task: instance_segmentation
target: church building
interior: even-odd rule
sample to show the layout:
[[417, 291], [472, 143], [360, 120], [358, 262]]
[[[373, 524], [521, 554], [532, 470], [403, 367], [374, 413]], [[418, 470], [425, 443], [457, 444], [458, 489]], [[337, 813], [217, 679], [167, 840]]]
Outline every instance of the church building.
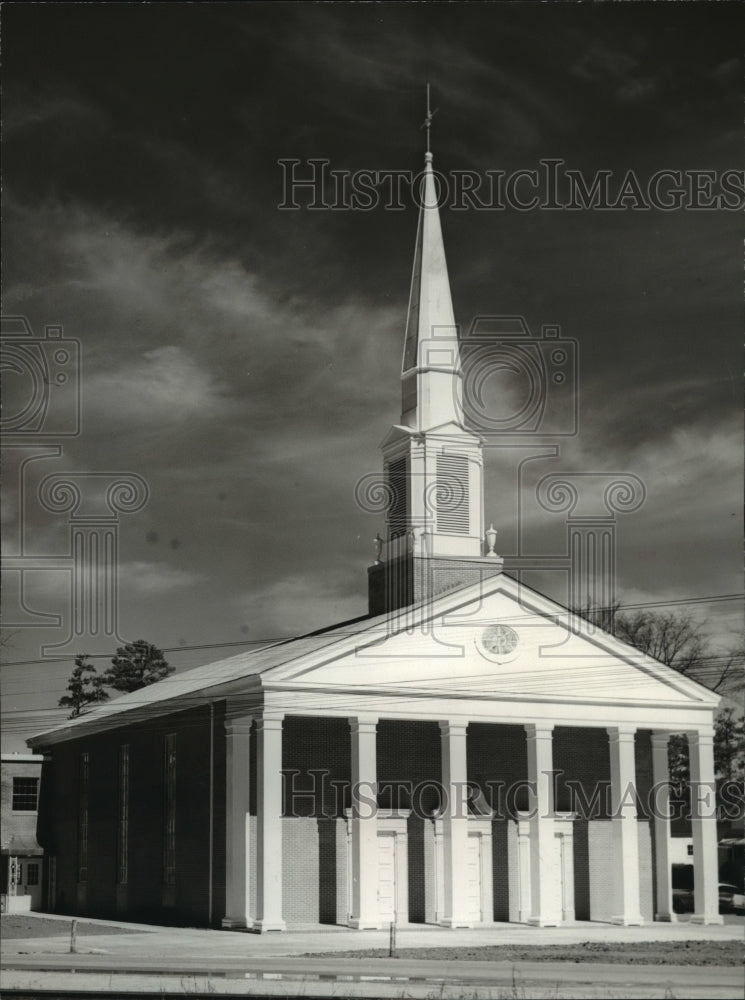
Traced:
[[302, 924], [336, 924], [361, 929], [420, 922], [458, 929], [512, 921], [547, 927], [582, 919], [632, 925], [675, 919], [672, 909], [668, 767], [669, 734], [686, 732], [690, 750], [696, 923], [718, 923], [717, 835], [714, 808], [713, 718], [719, 699], [711, 691], [618, 640], [506, 574], [484, 517], [483, 443], [462, 417], [462, 366], [440, 224], [431, 154], [427, 152], [403, 355], [401, 416], [381, 445], [387, 521], [369, 577], [369, 612], [356, 619], [186, 671], [110, 702], [27, 741], [44, 760], [37, 838], [45, 851], [44, 898], [54, 912], [268, 932]]

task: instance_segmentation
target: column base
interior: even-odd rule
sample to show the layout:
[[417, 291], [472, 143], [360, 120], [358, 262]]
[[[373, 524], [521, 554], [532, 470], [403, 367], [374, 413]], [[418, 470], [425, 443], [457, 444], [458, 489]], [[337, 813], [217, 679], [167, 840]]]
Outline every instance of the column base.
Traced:
[[224, 917], [221, 921], [221, 927], [224, 929], [247, 929], [247, 922], [245, 919]]
[[362, 919], [362, 918], [353, 917], [349, 919], [347, 926], [352, 929], [359, 930], [380, 930], [384, 927], [380, 921]]
[[656, 913], [654, 917], [654, 922], [678, 922], [678, 918], [677, 914], [671, 913]]
[[475, 927], [476, 925], [474, 921], [465, 920], [459, 920], [455, 918], [445, 917], [438, 921], [439, 926], [451, 929], [466, 929]]
[[561, 926], [561, 921], [557, 919], [534, 917], [530, 917], [526, 920], [528, 925], [538, 927], [557, 927]]
[[713, 915], [693, 914], [690, 919], [690, 924], [713, 925], [722, 925], [724, 922], [722, 915]]
[[644, 926], [645, 924], [644, 918], [640, 915], [635, 915], [633, 916], [612, 916], [609, 923], [620, 926]]
[[257, 920], [253, 923], [252, 928], [253, 932], [257, 933], [274, 932], [281, 932], [286, 930], [286, 926], [285, 921]]

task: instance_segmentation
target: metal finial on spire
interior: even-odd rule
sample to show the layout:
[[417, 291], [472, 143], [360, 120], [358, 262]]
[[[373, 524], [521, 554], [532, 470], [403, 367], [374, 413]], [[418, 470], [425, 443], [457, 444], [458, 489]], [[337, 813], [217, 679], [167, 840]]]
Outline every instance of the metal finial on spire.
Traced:
[[426, 86], [427, 98], [427, 110], [425, 120], [421, 127], [426, 129], [426, 152], [431, 153], [430, 144], [430, 129], [433, 118], [438, 109], [431, 110], [430, 101], [430, 85], [428, 82]]

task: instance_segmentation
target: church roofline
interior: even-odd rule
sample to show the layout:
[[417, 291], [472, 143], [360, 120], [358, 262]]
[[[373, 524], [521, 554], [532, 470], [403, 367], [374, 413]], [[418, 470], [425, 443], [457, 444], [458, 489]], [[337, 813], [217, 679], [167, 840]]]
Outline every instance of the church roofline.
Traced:
[[[502, 591], [513, 598], [517, 597], [528, 610], [553, 620], [582, 625], [581, 616], [503, 573], [488, 580], [451, 590], [428, 601], [374, 617], [363, 616], [228, 658], [175, 674], [155, 684], [98, 707], [87, 714], [29, 738], [26, 743], [32, 748], [43, 747], [218, 701], [239, 693], [255, 698], [259, 708], [263, 691], [278, 685], [286, 689], [292, 682], [283, 681], [282, 674], [299, 667], [309, 669], [340, 658], [362, 645], [372, 645], [444, 613], [452, 613], [476, 599]], [[721, 698], [708, 688], [634, 648], [596, 626], [596, 635], [581, 633], [582, 637], [600, 649], [642, 670], [691, 699], [686, 708], [715, 709]], [[535, 697], [535, 701], [555, 702], [561, 698], [549, 694]], [[458, 697], [458, 692], [449, 691], [447, 696]]]

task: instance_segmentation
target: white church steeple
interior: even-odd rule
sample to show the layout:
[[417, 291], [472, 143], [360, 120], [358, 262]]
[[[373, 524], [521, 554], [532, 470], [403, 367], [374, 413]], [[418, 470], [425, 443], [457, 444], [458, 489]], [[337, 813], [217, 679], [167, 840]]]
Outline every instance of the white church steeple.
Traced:
[[383, 558], [370, 569], [370, 611], [374, 613], [416, 603], [443, 590], [468, 583], [501, 570], [501, 562], [491, 553], [486, 557], [483, 508], [483, 460], [481, 438], [466, 427], [463, 419], [461, 359], [439, 213], [437, 185], [429, 143], [430, 110], [428, 93], [427, 146], [403, 353], [401, 423], [395, 424], [381, 445], [389, 503]]
[[424, 123], [427, 139], [424, 170], [419, 193], [420, 207], [402, 362], [402, 423], [419, 431], [425, 431], [450, 423], [461, 425], [461, 372], [458, 340], [438, 206], [438, 188], [432, 166], [433, 156], [430, 147], [430, 128], [434, 113], [430, 110], [430, 90], [427, 84], [427, 115]]

